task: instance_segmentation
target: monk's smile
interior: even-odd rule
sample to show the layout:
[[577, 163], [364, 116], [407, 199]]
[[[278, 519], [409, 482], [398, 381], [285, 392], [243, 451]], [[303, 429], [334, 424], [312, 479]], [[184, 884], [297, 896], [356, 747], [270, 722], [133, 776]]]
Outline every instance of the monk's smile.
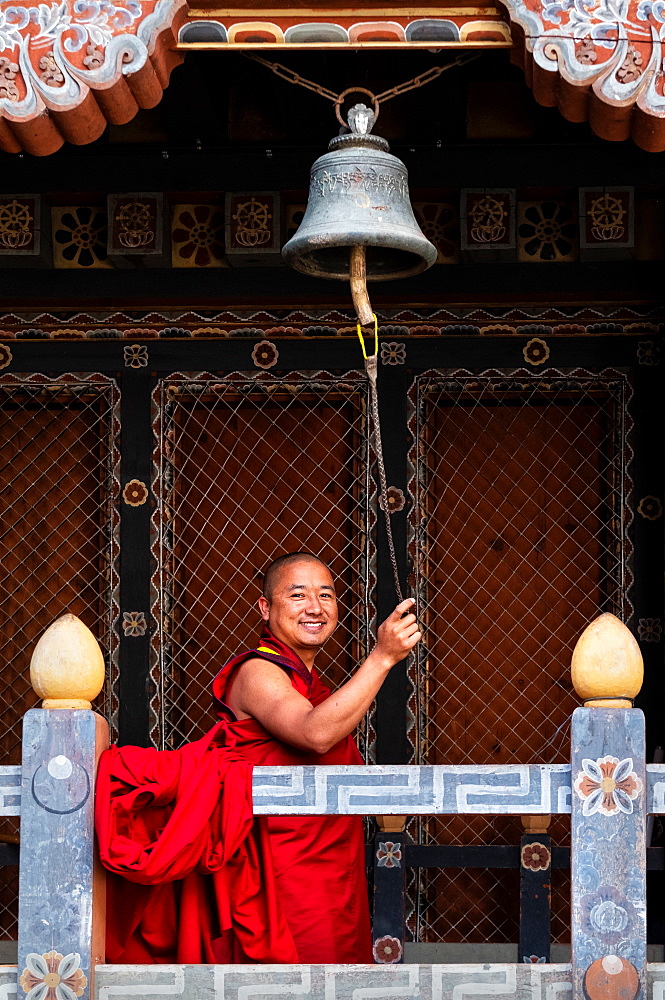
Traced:
[[313, 634], [317, 634], [325, 625], [325, 621], [301, 621], [299, 624], [309, 632]]

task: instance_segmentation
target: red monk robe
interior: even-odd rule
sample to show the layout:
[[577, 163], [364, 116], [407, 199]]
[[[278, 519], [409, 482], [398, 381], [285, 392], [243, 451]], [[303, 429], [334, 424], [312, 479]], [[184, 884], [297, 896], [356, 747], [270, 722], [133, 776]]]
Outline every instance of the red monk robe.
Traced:
[[[277, 896], [292, 934], [301, 963], [371, 963], [373, 959], [365, 866], [364, 832], [362, 818], [341, 816], [301, 817], [286, 816], [267, 818], [275, 875]], [[234, 658], [223, 667], [213, 684], [216, 709], [224, 727], [224, 743], [257, 765], [363, 764], [353, 737], [349, 735], [322, 755], [298, 749], [275, 739], [255, 719], [237, 720], [225, 701], [237, 668], [248, 659], [259, 657], [277, 664], [287, 671], [294, 688], [315, 707], [329, 697], [332, 691], [319, 679], [315, 666], [310, 672], [294, 651], [277, 639], [264, 627], [259, 646]]]
[[357, 764], [363, 762], [350, 735], [320, 756], [276, 741], [256, 720], [238, 720], [224, 702], [237, 668], [249, 658], [264, 658], [287, 670], [293, 687], [316, 706], [331, 694], [313, 669], [311, 674], [296, 654], [264, 629], [260, 646], [231, 659], [216, 677], [213, 689], [220, 722], [205, 738], [178, 751], [160, 753], [133, 747], [112, 749], [102, 756], [97, 795], [97, 829], [103, 865], [139, 886], [112, 877], [109, 881], [107, 961], [120, 963], [171, 962], [371, 963], [372, 959], [362, 820], [358, 817], [251, 818], [250, 769], [247, 764]]

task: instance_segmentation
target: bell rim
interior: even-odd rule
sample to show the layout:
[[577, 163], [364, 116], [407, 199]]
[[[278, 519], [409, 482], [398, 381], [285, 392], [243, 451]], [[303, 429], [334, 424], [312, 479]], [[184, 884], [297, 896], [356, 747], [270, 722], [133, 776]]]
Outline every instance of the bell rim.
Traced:
[[[295, 270], [310, 277], [347, 282], [350, 280], [350, 272], [324, 271], [308, 260], [308, 254], [296, 254], [293, 250], [286, 254], [287, 244], [282, 250], [282, 256], [285, 262]], [[419, 255], [419, 260], [410, 268], [397, 271], [387, 271], [381, 274], [366, 272], [366, 282], [390, 281], [414, 276], [430, 268], [435, 262], [438, 255], [434, 246], [430, 244], [435, 251], [434, 259], [430, 260], [426, 257]], [[316, 249], [325, 249], [318, 246]]]

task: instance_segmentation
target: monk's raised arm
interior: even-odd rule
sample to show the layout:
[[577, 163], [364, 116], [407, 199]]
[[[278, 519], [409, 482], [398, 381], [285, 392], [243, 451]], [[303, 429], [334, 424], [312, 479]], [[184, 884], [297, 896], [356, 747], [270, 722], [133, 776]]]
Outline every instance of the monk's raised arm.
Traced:
[[409, 611], [414, 602], [410, 597], [401, 603], [379, 628], [376, 646], [350, 679], [331, 694], [328, 699], [315, 707], [293, 688], [287, 675], [279, 666], [262, 659], [250, 659], [239, 667], [228, 696], [229, 705], [238, 718], [253, 718], [278, 739], [293, 746], [320, 754], [324, 753], [342, 739], [353, 732], [367, 711], [391, 668], [406, 656], [421, 638], [415, 615]]

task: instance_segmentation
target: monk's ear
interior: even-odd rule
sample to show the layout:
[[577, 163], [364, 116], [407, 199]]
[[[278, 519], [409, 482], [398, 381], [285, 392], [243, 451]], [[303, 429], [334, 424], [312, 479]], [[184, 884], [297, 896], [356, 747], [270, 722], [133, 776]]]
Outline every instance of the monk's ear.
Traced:
[[258, 605], [261, 615], [262, 619], [265, 621], [269, 621], [270, 603], [266, 597], [262, 596], [258, 598]]

